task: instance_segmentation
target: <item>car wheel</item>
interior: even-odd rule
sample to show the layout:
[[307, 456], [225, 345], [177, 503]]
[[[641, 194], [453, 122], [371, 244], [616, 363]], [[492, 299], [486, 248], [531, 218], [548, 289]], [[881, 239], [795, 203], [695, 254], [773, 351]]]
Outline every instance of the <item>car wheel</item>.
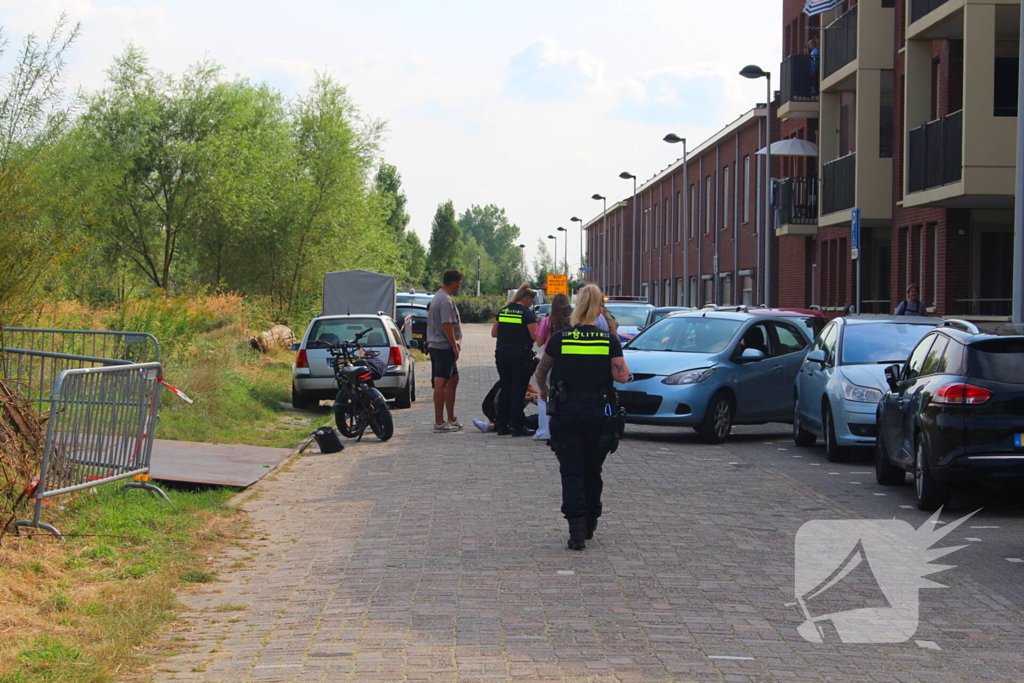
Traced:
[[398, 393], [395, 399], [395, 407], [399, 409], [407, 409], [411, 407], [413, 396], [413, 388], [415, 379], [410, 371], [409, 380], [405, 388]]
[[730, 397], [724, 392], [719, 392], [712, 397], [698, 431], [705, 441], [709, 443], [723, 443], [730, 434], [732, 425], [734, 409]]
[[291, 401], [293, 408], [298, 409], [306, 409], [310, 408], [311, 402], [304, 394], [296, 389], [292, 384]]
[[800, 418], [799, 403], [799, 398], [795, 396], [794, 401], [793, 436], [795, 444], [800, 447], [811, 447], [815, 445], [817, 437], [813, 433], [803, 429]]
[[927, 451], [922, 438], [919, 434], [915, 441], [915, 490], [918, 508], [924, 511], [933, 511], [945, 505], [949, 498], [949, 486], [936, 480], [930, 469]]
[[823, 415], [824, 439], [826, 443], [826, 455], [829, 462], [846, 462], [849, 458], [849, 449], [839, 445], [835, 433], [834, 421], [830, 405], [826, 402], [823, 406]]
[[876, 439], [875, 458], [876, 480], [878, 484], [888, 486], [899, 485], [905, 482], [906, 472], [891, 462], [889, 458], [888, 450], [885, 445], [884, 439], [879, 435]]

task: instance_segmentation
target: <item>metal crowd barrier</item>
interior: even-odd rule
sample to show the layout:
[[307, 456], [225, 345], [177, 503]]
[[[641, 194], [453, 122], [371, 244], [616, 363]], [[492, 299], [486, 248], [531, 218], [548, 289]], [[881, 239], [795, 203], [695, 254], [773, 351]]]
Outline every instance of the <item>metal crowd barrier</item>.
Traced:
[[84, 367], [95, 367], [136, 363], [160, 362], [160, 345], [152, 334], [136, 332], [47, 329], [43, 328], [0, 328], [0, 377], [17, 387], [20, 393], [35, 404], [48, 402], [48, 394], [62, 371]]
[[41, 521], [43, 506], [49, 497], [73, 492], [101, 484], [129, 478], [134, 479], [123, 488], [143, 488], [168, 499], [159, 488], [149, 483], [149, 475], [153, 436], [160, 400], [162, 367], [159, 362], [63, 370], [57, 377], [49, 400], [50, 409], [40, 475], [31, 495], [35, 502], [33, 519], [15, 521], [14, 527], [38, 527], [62, 537], [58, 529]]

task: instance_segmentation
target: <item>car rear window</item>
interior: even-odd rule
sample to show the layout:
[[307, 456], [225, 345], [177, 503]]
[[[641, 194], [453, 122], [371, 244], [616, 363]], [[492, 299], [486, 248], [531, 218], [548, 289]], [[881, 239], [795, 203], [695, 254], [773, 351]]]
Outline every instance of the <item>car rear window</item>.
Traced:
[[829, 321], [825, 318], [816, 316], [782, 316], [782, 319], [795, 323], [805, 332], [808, 339], [814, 341]]
[[916, 345], [933, 327], [927, 324], [877, 323], [869, 324], [847, 325], [843, 336], [842, 363], [848, 365], [861, 364], [903, 363], [908, 358]]
[[996, 339], [983, 341], [972, 344], [968, 347], [968, 373], [970, 377], [1009, 383], [1024, 383], [1024, 339], [1018, 338], [1011, 339]]
[[724, 350], [743, 324], [743, 321], [719, 318], [671, 316], [663, 319], [645, 330], [628, 344], [628, 348], [636, 350], [665, 351], [713, 354]]
[[356, 335], [366, 329], [371, 330], [359, 341], [363, 346], [374, 347], [383, 347], [390, 346], [383, 322], [378, 318], [356, 318], [334, 319], [327, 318], [315, 320], [309, 334], [307, 348], [323, 348], [329, 343], [336, 343], [340, 341], [353, 341]]
[[417, 317], [425, 318], [427, 315], [427, 311], [420, 308], [398, 306], [396, 310], [396, 314], [399, 321], [403, 320], [410, 315]]

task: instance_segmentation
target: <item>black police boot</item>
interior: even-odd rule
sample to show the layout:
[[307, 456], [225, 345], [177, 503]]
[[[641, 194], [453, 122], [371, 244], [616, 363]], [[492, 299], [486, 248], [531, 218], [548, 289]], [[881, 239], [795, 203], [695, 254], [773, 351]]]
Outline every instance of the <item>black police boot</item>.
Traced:
[[503, 435], [508, 435], [513, 432], [507, 427], [496, 426], [496, 434], [500, 436]]
[[576, 550], [584, 550], [586, 546], [585, 541], [587, 530], [586, 518], [582, 517], [568, 518], [569, 530], [570, 534], [567, 545], [569, 549]]
[[510, 431], [511, 435], [514, 437], [532, 436], [535, 434], [535, 430], [524, 427], [519, 429], [514, 429]]
[[586, 540], [591, 540], [593, 537], [598, 524], [598, 517], [586, 517]]

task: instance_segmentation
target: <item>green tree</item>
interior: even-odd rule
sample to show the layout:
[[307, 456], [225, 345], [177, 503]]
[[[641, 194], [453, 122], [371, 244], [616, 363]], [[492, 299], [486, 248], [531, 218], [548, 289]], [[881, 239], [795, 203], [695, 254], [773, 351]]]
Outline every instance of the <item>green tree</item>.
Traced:
[[553, 273], [559, 273], [562, 269], [556, 265], [556, 258], [552, 255], [550, 244], [547, 239], [538, 239], [537, 246], [537, 256], [533, 262], [534, 268], [534, 277], [538, 287], [542, 287], [546, 280], [547, 275]]
[[492, 204], [484, 206], [473, 205], [459, 216], [458, 223], [464, 234], [474, 239], [484, 250], [491, 265], [488, 271], [489, 275], [484, 280], [483, 288], [489, 293], [501, 293], [506, 288], [520, 284], [522, 267], [522, 253], [516, 244], [520, 235], [519, 227], [509, 222], [504, 209]]
[[[79, 25], [69, 26], [62, 14], [47, 40], [41, 44], [33, 34], [26, 37], [9, 73], [0, 77], [0, 319], [13, 317], [30, 309], [39, 284], [52, 274], [66, 252], [66, 246], [75, 236], [67, 221], [75, 213], [75, 184], [59, 185], [73, 162], [68, 157], [69, 147], [60, 144], [68, 128], [73, 108], [65, 100], [61, 86], [67, 50], [79, 34]], [[8, 41], [0, 30], [0, 58], [7, 53]]]
[[376, 191], [381, 195], [385, 202], [388, 213], [385, 223], [391, 229], [397, 241], [403, 241], [410, 219], [406, 210], [407, 198], [401, 187], [401, 176], [396, 167], [387, 163], [381, 163], [376, 175], [374, 183]]
[[432, 225], [427, 263], [428, 275], [433, 279], [437, 279], [446, 269], [461, 269], [462, 259], [462, 233], [459, 225], [456, 220], [453, 202], [450, 200], [438, 206]]

